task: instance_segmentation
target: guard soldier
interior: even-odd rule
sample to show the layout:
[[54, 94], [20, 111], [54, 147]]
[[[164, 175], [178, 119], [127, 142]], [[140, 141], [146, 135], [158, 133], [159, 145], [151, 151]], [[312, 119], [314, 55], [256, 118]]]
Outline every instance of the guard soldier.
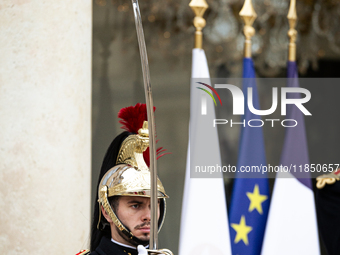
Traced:
[[[123, 126], [126, 131], [117, 136], [110, 145], [107, 151], [103, 161], [97, 187], [98, 194], [97, 195], [92, 225], [90, 250], [84, 250], [76, 255], [92, 254], [93, 255], [118, 255], [122, 254], [137, 255], [147, 254], [146, 248], [149, 242], [150, 234], [150, 173], [147, 162], [149, 162], [149, 138], [147, 120], [146, 105], [138, 103], [136, 106], [123, 108], [117, 116], [123, 120], [119, 121]], [[157, 177], [158, 205], [158, 231], [163, 224], [166, 208], [165, 198], [168, 197], [160, 180]], [[161, 253], [172, 253], [167, 250], [162, 250]], [[161, 147], [157, 152], [161, 152]]]
[[337, 170], [331, 173], [320, 176], [317, 178], [316, 203], [317, 212], [319, 229], [323, 242], [327, 251], [328, 255], [336, 255], [340, 254], [340, 169]]

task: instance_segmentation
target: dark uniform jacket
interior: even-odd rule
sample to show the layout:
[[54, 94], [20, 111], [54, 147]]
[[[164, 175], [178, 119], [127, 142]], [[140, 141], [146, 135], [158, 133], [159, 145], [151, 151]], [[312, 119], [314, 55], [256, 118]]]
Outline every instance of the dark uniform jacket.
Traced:
[[138, 253], [137, 249], [128, 248], [123, 246], [121, 246], [113, 242], [108, 238], [104, 236], [101, 240], [99, 245], [96, 249], [96, 250], [90, 253], [90, 255], [138, 255]]
[[[332, 184], [328, 184], [324, 185], [321, 189], [317, 189], [316, 194], [316, 204], [318, 220], [319, 230], [324, 244], [327, 251], [328, 255], [340, 255], [340, 181], [338, 177], [336, 182]], [[340, 168], [332, 177], [336, 176], [340, 177]]]
[[120, 245], [113, 242], [109, 238], [104, 236], [101, 240], [99, 245], [98, 246], [95, 250], [96, 251], [91, 252], [88, 250], [84, 250], [76, 254], [77, 255], [138, 255], [138, 253], [137, 249], [129, 248]]

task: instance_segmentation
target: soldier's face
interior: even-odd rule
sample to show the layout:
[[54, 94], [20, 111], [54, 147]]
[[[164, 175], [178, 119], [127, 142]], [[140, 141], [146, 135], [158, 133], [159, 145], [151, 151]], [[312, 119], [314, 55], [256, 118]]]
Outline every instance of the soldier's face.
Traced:
[[[123, 196], [119, 198], [118, 207], [116, 213], [121, 222], [127, 227], [128, 227], [132, 234], [141, 240], [148, 241], [150, 237], [150, 220], [151, 216], [150, 203], [150, 198], [143, 197]], [[158, 217], [159, 219], [160, 212], [159, 201], [158, 204]]]

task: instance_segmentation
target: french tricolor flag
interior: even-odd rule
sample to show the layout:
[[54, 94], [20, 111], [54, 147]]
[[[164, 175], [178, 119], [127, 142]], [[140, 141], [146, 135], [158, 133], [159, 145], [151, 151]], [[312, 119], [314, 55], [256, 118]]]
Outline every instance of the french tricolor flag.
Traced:
[[[291, 169], [295, 167], [300, 172], [279, 173], [276, 177], [269, 213], [261, 255], [299, 255], [303, 254], [314, 255], [319, 255], [320, 253], [316, 214], [313, 190], [309, 172], [300, 171], [300, 164], [304, 170], [305, 164], [309, 164], [309, 160], [307, 142], [303, 113], [294, 105], [289, 105], [292, 106], [287, 112], [287, 119], [293, 119], [298, 122], [298, 126], [286, 128], [285, 140], [281, 157], [281, 164], [288, 167], [292, 166]], [[288, 61], [288, 87], [299, 87], [296, 62]], [[292, 94], [295, 99], [300, 94]]]

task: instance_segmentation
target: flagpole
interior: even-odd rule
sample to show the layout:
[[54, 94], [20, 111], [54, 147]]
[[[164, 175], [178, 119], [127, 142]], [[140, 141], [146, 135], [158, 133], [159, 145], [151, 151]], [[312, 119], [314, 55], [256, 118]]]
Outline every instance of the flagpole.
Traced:
[[206, 26], [206, 22], [203, 16], [205, 12], [208, 7], [208, 5], [205, 0], [191, 0], [191, 3], [190, 1], [189, 5], [196, 15], [193, 21], [194, 25], [196, 29], [195, 36], [195, 46], [194, 48], [202, 49], [203, 40], [203, 36], [202, 29]]
[[251, 53], [251, 37], [255, 35], [255, 30], [252, 26], [257, 16], [257, 15], [253, 7], [252, 2], [251, 0], [245, 0], [244, 4], [239, 14], [243, 21], [245, 25], [243, 29], [243, 32], [245, 36], [244, 55], [245, 58], [251, 58], [252, 54]]
[[297, 21], [296, 4], [296, 0], [291, 0], [290, 3], [289, 11], [287, 16], [289, 23], [290, 28], [288, 32], [288, 36], [290, 41], [289, 43], [288, 60], [294, 62], [296, 61], [296, 44], [297, 30], [295, 29]]

